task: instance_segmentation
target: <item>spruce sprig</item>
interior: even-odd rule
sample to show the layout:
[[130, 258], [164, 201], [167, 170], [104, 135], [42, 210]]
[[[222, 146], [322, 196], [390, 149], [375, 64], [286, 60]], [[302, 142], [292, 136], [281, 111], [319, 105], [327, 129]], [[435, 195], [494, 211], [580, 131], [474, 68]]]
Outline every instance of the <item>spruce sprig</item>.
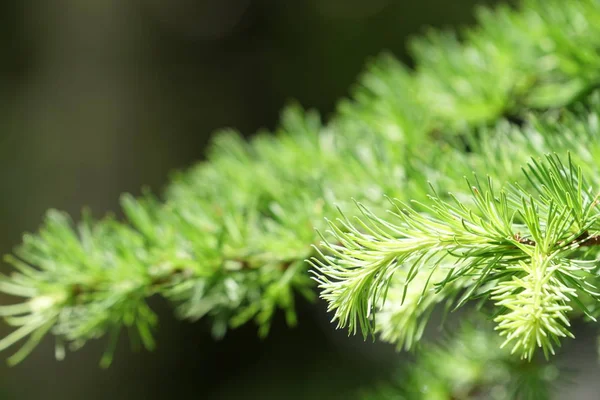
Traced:
[[[160, 200], [149, 194], [137, 198], [123, 196], [124, 221], [85, 218], [78, 224], [62, 213], [51, 211], [38, 233], [26, 235], [14, 255], [6, 258], [15, 270], [0, 280], [0, 291], [21, 298], [20, 303], [0, 307], [0, 313], [16, 330], [0, 341], [1, 350], [27, 339], [10, 362], [21, 361], [48, 332], [57, 339], [57, 355], [62, 358], [65, 348], [76, 349], [91, 339], [109, 335], [110, 339], [103, 365], [108, 365], [119, 331], [127, 328], [134, 343], [153, 348], [152, 330], [157, 320], [147, 305], [147, 298], [159, 294], [173, 303], [179, 317], [194, 320], [209, 317], [215, 336], [221, 336], [230, 328], [254, 320], [264, 336], [277, 309], [283, 310], [290, 325], [295, 323], [295, 293], [314, 298], [306, 260], [316, 254], [312, 246], [320, 241], [314, 229], [327, 229], [325, 218], [335, 219], [337, 204], [349, 219], [364, 213], [365, 225], [343, 227], [338, 236], [349, 239], [330, 250], [344, 253], [354, 241], [369, 234], [387, 244], [348, 261], [348, 267], [361, 262], [377, 262], [381, 250], [389, 255], [383, 271], [372, 265], [370, 272], [335, 272], [361, 281], [365, 290], [373, 287], [373, 300], [351, 301], [338, 309], [379, 310], [382, 324], [386, 315], [391, 324], [374, 326], [381, 335], [409, 348], [419, 337], [431, 307], [454, 297], [459, 305], [474, 296], [492, 296], [491, 272], [502, 266], [501, 282], [516, 274], [531, 257], [527, 252], [535, 226], [546, 236], [550, 208], [574, 221], [563, 238], [540, 238], [561, 248], [545, 265], [552, 271], [559, 264], [568, 288], [587, 285], [583, 265], [567, 274], [575, 257], [590, 260], [599, 255], [592, 247], [598, 227], [593, 200], [577, 174], [577, 195], [587, 192], [585, 202], [570, 194], [537, 194], [532, 182], [520, 179], [520, 166], [532, 156], [571, 149], [572, 160], [595, 188], [600, 184], [597, 160], [600, 156], [598, 95], [587, 96], [598, 85], [600, 6], [598, 1], [524, 0], [520, 8], [480, 9], [477, 26], [457, 33], [432, 33], [412, 45], [416, 68], [412, 70], [386, 56], [372, 64], [357, 86], [351, 99], [343, 101], [336, 116], [324, 126], [317, 115], [294, 106], [284, 111], [281, 126], [273, 135], [260, 134], [248, 143], [232, 131], [218, 133], [206, 161], [175, 177]], [[519, 180], [520, 188], [493, 190], [474, 182], [479, 192], [461, 193], [463, 177], [471, 171], [492, 176], [497, 184]], [[398, 199], [395, 218], [408, 225], [414, 238], [397, 247], [395, 225], [386, 222], [387, 196]], [[371, 318], [347, 312], [344, 318], [372, 331]], [[569, 294], [569, 304], [580, 301], [593, 317], [598, 311], [594, 301]], [[411, 268], [401, 269], [390, 255], [400, 250]], [[522, 214], [530, 206], [540, 222], [528, 225]], [[441, 194], [428, 197], [427, 179]], [[386, 291], [391, 274], [401, 283]], [[549, 112], [530, 115], [528, 111], [551, 108]], [[456, 224], [455, 216], [464, 216], [467, 224]], [[436, 239], [425, 228], [444, 233]], [[406, 253], [411, 249], [423, 255], [420, 259]], [[418, 200], [411, 208], [402, 204], [410, 199]], [[351, 197], [362, 205], [352, 209]], [[338, 291], [344, 292], [342, 281], [336, 281]], [[368, 243], [357, 244], [356, 255]], [[497, 121], [504, 116], [518, 123]], [[481, 279], [471, 283], [470, 273]], [[438, 268], [425, 268], [433, 262]]]
[[[419, 204], [420, 212], [402, 202], [391, 200], [394, 209], [386, 219], [373, 215], [365, 206], [358, 204], [363, 216], [352, 219], [343, 218], [329, 224], [330, 237], [323, 241], [320, 256], [312, 259], [322, 296], [327, 302], [339, 327], [347, 327], [353, 334], [359, 329], [366, 335], [376, 331], [376, 313], [384, 304], [394, 274], [403, 270], [405, 294], [415, 277], [424, 273], [430, 278], [438, 274], [437, 291], [444, 290], [448, 284], [459, 281], [463, 284], [452, 290], [465, 290], [458, 307], [471, 298], [487, 293], [496, 307], [500, 307], [497, 329], [523, 358], [531, 359], [536, 348], [541, 348], [547, 357], [562, 337], [571, 336], [567, 314], [575, 308], [589, 315], [589, 310], [577, 298], [584, 293], [598, 299], [592, 274], [593, 260], [581, 259], [578, 248], [600, 244], [598, 231], [592, 229], [598, 222], [598, 203], [582, 177], [581, 172], [570, 160], [566, 167], [556, 155], [548, 155], [542, 160], [532, 160], [528, 175], [532, 185], [540, 190], [541, 195], [535, 197], [516, 187], [495, 191], [489, 178], [484, 187], [477, 181], [471, 188], [470, 200], [466, 203], [451, 195], [449, 200], [442, 200], [434, 191], [427, 204]], [[436, 271], [444, 271], [443, 279]]]

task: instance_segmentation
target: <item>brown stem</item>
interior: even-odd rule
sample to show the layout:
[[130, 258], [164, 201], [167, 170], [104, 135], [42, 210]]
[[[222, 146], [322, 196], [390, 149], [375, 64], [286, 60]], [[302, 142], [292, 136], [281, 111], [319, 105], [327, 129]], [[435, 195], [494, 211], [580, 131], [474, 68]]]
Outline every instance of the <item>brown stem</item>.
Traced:
[[[580, 247], [587, 247], [596, 246], [600, 245], [600, 235], [590, 236], [588, 232], [584, 232], [572, 241], [566, 244], [567, 245], [576, 244]], [[536, 246], [536, 242], [530, 239], [521, 237], [518, 233], [514, 235], [514, 239], [523, 244], [530, 246]], [[565, 244], [560, 241], [556, 245], [561, 245]]]

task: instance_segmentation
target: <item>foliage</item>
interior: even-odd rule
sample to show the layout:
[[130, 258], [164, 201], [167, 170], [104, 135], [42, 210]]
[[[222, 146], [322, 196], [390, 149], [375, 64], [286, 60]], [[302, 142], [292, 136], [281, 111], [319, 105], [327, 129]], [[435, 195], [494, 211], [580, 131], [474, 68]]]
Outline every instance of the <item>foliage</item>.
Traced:
[[559, 371], [555, 366], [542, 363], [516, 360], [505, 350], [500, 349], [501, 340], [487, 329], [490, 327], [481, 321], [469, 321], [461, 326], [456, 333], [440, 343], [430, 344], [422, 349], [416, 362], [408, 368], [401, 368], [395, 372], [392, 380], [367, 391], [362, 397], [363, 400], [407, 400], [486, 399], [497, 400], [520, 399], [541, 399], [550, 398], [550, 393], [556, 388]]
[[496, 328], [514, 352], [530, 360], [538, 347], [547, 355], [554, 353], [560, 338], [572, 336], [568, 321], [583, 316], [592, 320], [598, 315], [596, 283], [600, 224], [598, 217], [600, 100], [598, 94], [600, 1], [524, 0], [518, 10], [507, 7], [478, 10], [478, 25], [458, 33], [431, 32], [411, 44], [416, 66], [412, 71], [386, 54], [373, 62], [356, 87], [352, 98], [341, 101], [337, 115], [324, 125], [316, 113], [292, 106], [284, 111], [280, 128], [273, 134], [260, 133], [247, 143], [231, 130], [217, 133], [207, 160], [176, 176], [161, 198], [148, 193], [140, 198], [123, 195], [124, 222], [110, 216], [97, 221], [85, 214], [77, 225], [61, 212], [51, 210], [38, 233], [25, 235], [21, 246], [7, 260], [15, 269], [0, 281], [0, 290], [23, 301], [0, 307], [0, 313], [15, 330], [0, 341], [2, 350], [25, 338], [26, 342], [8, 362], [19, 363], [48, 332], [57, 339], [57, 358], [91, 340], [108, 334], [110, 343], [101, 364], [109, 365], [119, 330], [128, 329], [133, 342], [152, 350], [156, 318], [146, 301], [157, 294], [171, 301], [181, 319], [210, 318], [215, 336], [222, 336], [227, 329], [254, 320], [264, 336], [277, 309], [282, 309], [290, 326], [296, 323], [294, 304], [297, 293], [309, 299], [315, 297], [307, 258], [316, 266], [316, 278], [339, 326], [378, 336], [408, 350], [419, 341], [431, 310], [439, 304], [457, 308], [476, 298], [484, 311], [492, 313]]
[[[597, 196], [582, 175], [581, 169], [569, 162], [568, 166], [563, 165], [557, 156], [547, 156], [543, 163], [533, 160], [526, 171], [531, 185], [541, 193], [536, 198], [517, 185], [498, 192], [494, 190], [490, 178], [484, 186], [479, 181], [471, 187], [471, 199], [450, 195], [451, 201], [445, 201], [434, 194], [430, 196], [428, 204], [420, 204], [421, 213], [399, 201], [392, 201], [391, 222], [378, 217], [359, 204], [363, 215], [353, 221], [341, 218], [339, 224], [330, 223], [331, 239], [323, 242], [327, 255], [314, 258], [322, 297], [327, 300], [340, 327], [349, 327], [354, 333], [359, 326], [366, 335], [374, 329], [374, 315], [385, 301], [393, 275], [399, 270], [403, 271], [404, 278], [398, 290], [406, 292], [418, 277], [426, 282], [418, 297], [422, 305], [434, 302], [450, 284], [450, 292], [464, 291], [456, 307], [473, 298], [489, 298], [500, 308], [497, 328], [506, 339], [505, 344], [514, 342], [513, 351], [518, 351], [521, 357], [531, 359], [536, 347], [541, 347], [545, 355], [553, 353], [559, 338], [569, 336], [567, 313], [573, 310], [572, 302], [581, 312], [591, 316], [588, 309], [578, 298], [586, 294], [597, 300], [594, 284], [594, 263], [589, 261], [585, 247], [599, 244], [598, 230], [600, 226]], [[398, 301], [403, 305], [406, 299], [403, 295]], [[408, 307], [412, 316], [416, 313]]]

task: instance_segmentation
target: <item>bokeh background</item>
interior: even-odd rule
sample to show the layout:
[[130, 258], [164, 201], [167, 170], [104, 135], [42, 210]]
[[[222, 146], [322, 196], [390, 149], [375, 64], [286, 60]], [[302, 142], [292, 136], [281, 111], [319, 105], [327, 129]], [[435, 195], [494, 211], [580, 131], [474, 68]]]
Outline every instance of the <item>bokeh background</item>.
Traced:
[[[281, 108], [291, 99], [330, 116], [339, 97], [346, 96], [367, 60], [386, 49], [410, 64], [406, 51], [406, 38], [424, 31], [425, 27], [454, 27], [473, 23], [473, 6], [494, 1], [468, 0], [212, 0], [20, 0], [0, 3], [0, 183], [0, 251], [5, 254], [18, 244], [23, 232], [36, 230], [47, 208], [59, 208], [77, 217], [83, 205], [90, 207], [96, 216], [119, 211], [118, 198], [123, 191], [138, 194], [144, 185], [159, 193], [173, 170], [185, 168], [202, 159], [212, 131], [222, 127], [234, 127], [249, 136], [259, 128], [274, 128]], [[176, 398], [229, 399], [353, 399], [358, 390], [388, 377], [399, 357], [390, 346], [362, 342], [332, 328], [322, 304], [300, 304], [299, 326], [291, 330], [277, 317], [270, 337], [260, 341], [252, 325], [230, 332], [224, 340], [215, 343], [203, 321], [195, 324], [174, 320], [168, 305], [156, 298], [152, 305], [159, 312], [158, 349], [153, 353], [133, 353], [123, 337], [112, 368], [103, 371], [97, 366], [105, 342], [91, 343], [62, 362], [54, 361], [52, 340], [48, 340], [17, 368], [0, 367], [0, 399], [157, 399]]]

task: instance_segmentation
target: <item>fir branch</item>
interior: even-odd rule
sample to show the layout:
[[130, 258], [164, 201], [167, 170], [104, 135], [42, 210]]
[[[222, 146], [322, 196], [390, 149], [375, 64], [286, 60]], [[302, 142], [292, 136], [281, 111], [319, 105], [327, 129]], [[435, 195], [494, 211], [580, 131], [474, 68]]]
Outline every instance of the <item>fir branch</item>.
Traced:
[[467, 293], [460, 301], [459, 306], [474, 295], [476, 290], [486, 287], [495, 305], [504, 311], [496, 319], [501, 334], [506, 336], [506, 343], [515, 342], [513, 351], [530, 360], [536, 348], [541, 347], [545, 354], [554, 353], [553, 347], [560, 337], [571, 336], [566, 314], [573, 309], [572, 303], [588, 315], [588, 310], [577, 299], [579, 291], [597, 297], [591, 272], [593, 265], [572, 255], [579, 247], [579, 240], [598, 220], [597, 202], [590, 197], [591, 189], [585, 187], [580, 173], [573, 180], [573, 171], [580, 171], [571, 163], [566, 168], [555, 155], [547, 155], [544, 161], [532, 161], [530, 180], [543, 193], [537, 199], [515, 187], [509, 191], [495, 192], [489, 179], [486, 187], [472, 186], [470, 208], [453, 196], [453, 202], [445, 201], [433, 194], [428, 205], [421, 205], [422, 213], [399, 202], [392, 202], [396, 209], [391, 215], [393, 222], [377, 217], [359, 204], [363, 216], [353, 220], [341, 219], [338, 224], [329, 223], [332, 240], [324, 239], [322, 257], [313, 259], [322, 298], [327, 300], [339, 327], [348, 327], [353, 334], [359, 327], [365, 336], [375, 330], [375, 314], [384, 302], [393, 276], [400, 269], [406, 275], [404, 291], [413, 284], [412, 279], [424, 270], [447, 270], [446, 277], [435, 282], [441, 290], [449, 283], [468, 278]]
[[[598, 188], [598, 104], [592, 100], [587, 109], [529, 118], [522, 128], [501, 122], [496, 129], [476, 134], [468, 129], [494, 123], [503, 115], [524, 115], [529, 109], [554, 108], [569, 104], [598, 85], [597, 33], [600, 8], [598, 1], [525, 0], [519, 11], [504, 7], [479, 12], [479, 25], [455, 37], [444, 33], [433, 34], [413, 45], [416, 67], [414, 72], [387, 57], [374, 63], [358, 85], [353, 98], [343, 103], [333, 121], [324, 127], [316, 114], [293, 107], [284, 112], [282, 124], [275, 136], [260, 135], [247, 144], [234, 132], [220, 132], [206, 162], [176, 176], [161, 201], [149, 195], [136, 199], [125, 195], [122, 205], [128, 221], [84, 219], [77, 227], [61, 213], [50, 212], [43, 227], [34, 235], [26, 235], [15, 256], [8, 258], [15, 270], [0, 281], [0, 291], [23, 299], [20, 303], [1, 307], [0, 312], [16, 330], [0, 342], [2, 350], [30, 337], [12, 361], [19, 361], [50, 331], [57, 339], [57, 354], [63, 355], [63, 345], [76, 349], [92, 338], [110, 335], [109, 350], [102, 362], [107, 365], [119, 331], [125, 328], [148, 349], [154, 346], [151, 332], [156, 320], [145, 301], [157, 293], [173, 302], [180, 317], [194, 319], [210, 316], [216, 336], [223, 335], [227, 328], [254, 320], [265, 335], [275, 309], [284, 309], [289, 323], [294, 323], [294, 292], [312, 298], [311, 283], [303, 260], [316, 254], [311, 246], [319, 242], [314, 230], [327, 228], [324, 218], [335, 218], [337, 204], [350, 219], [363, 211], [370, 225], [347, 226], [336, 234], [347, 242], [330, 250], [342, 252], [366, 231], [386, 244], [347, 262], [372, 262], [369, 271], [338, 272], [371, 291], [372, 299], [337, 304], [343, 322], [372, 329], [368, 314], [381, 305], [390, 275], [400, 269], [398, 254], [414, 267], [402, 272], [406, 281], [414, 280], [421, 265], [434, 261], [451, 271], [487, 271], [490, 265], [528, 263], [529, 236], [516, 240], [512, 212], [525, 209], [500, 195], [498, 202], [490, 190], [449, 199], [445, 195], [428, 200], [426, 178], [442, 192], [457, 191], [463, 175], [473, 170], [490, 174], [498, 182], [515, 181], [520, 164], [533, 155], [568, 149], [592, 186]], [[587, 200], [561, 212], [575, 219], [568, 233], [550, 240], [565, 253], [583, 251], [570, 243], [582, 237], [584, 224], [591, 239], [600, 227], [595, 219], [575, 208], [590, 205]], [[412, 229], [399, 248], [393, 241], [396, 228], [385, 221], [386, 195], [401, 200], [418, 199], [415, 210], [396, 210], [396, 216]], [[539, 230], [545, 232], [549, 207], [564, 206], [563, 198], [534, 201], [541, 212]], [[331, 282], [330, 296], [348, 292], [343, 283]], [[458, 281], [454, 272], [445, 277], [442, 289]], [[351, 215], [351, 197], [365, 206]], [[483, 289], [476, 283], [464, 289], [475, 296]], [[370, 237], [357, 244], [359, 250], [373, 245]], [[522, 180], [521, 194], [536, 190]], [[467, 152], [459, 132], [465, 134], [471, 151]], [[581, 279], [566, 274], [570, 287]], [[417, 314], [428, 308], [416, 301]], [[418, 338], [418, 334], [410, 334], [399, 342]], [[329, 258], [314, 261], [325, 267]], [[422, 258], [416, 258], [410, 251], [421, 252]], [[469, 222], [458, 224], [455, 215]], [[434, 220], [416, 211], [426, 211]], [[439, 230], [440, 238], [429, 235]]]

